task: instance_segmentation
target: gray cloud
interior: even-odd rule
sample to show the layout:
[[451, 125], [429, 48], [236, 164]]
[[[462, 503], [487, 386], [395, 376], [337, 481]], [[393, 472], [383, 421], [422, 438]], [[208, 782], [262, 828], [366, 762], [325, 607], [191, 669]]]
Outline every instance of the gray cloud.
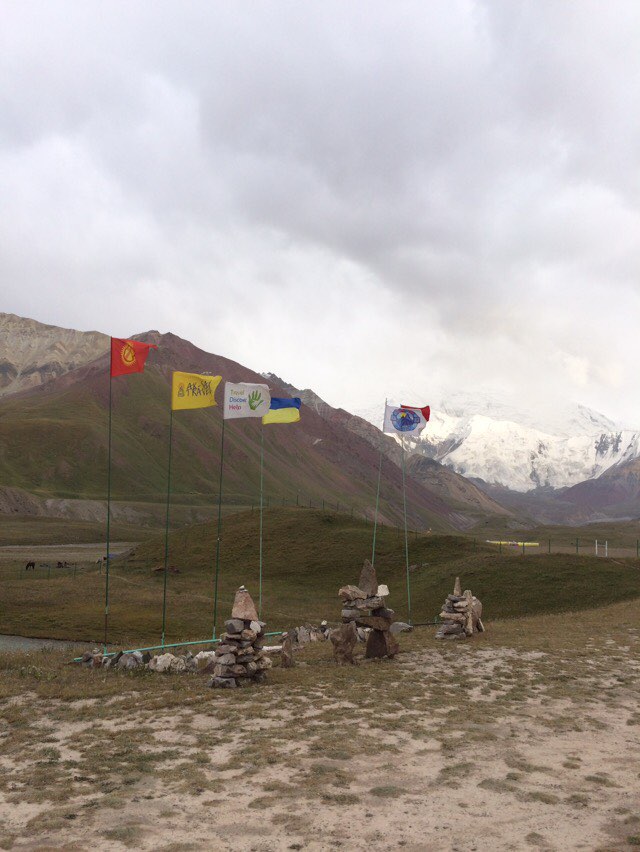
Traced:
[[627, 394], [639, 353], [635, 328], [639, 305], [640, 218], [639, 193], [640, 9], [635, 2], [565, 4], [550, 2], [322, 3], [273, 2], [228, 4], [223, 2], [79, 4], [49, 1], [4, 5], [0, 49], [0, 194], [2, 308], [59, 324], [126, 334], [152, 327], [175, 331], [206, 348], [313, 387], [334, 403], [358, 406], [402, 386], [428, 395], [449, 388], [496, 387], [535, 398], [572, 397], [640, 424], [640, 410]]

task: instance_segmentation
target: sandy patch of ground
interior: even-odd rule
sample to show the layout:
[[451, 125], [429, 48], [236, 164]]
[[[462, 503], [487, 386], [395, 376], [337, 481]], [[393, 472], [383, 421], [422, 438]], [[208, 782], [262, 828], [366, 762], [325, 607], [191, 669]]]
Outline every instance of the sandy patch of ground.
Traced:
[[404, 652], [395, 660], [336, 669], [327, 644], [305, 650], [306, 665], [287, 671], [274, 667], [267, 685], [246, 690], [211, 692], [200, 677], [92, 671], [66, 667], [51, 653], [35, 666], [41, 675], [21, 674], [19, 661], [3, 670], [0, 710], [0, 849], [99, 849], [187, 850], [240, 848], [257, 852], [288, 850], [506, 850], [539, 849], [630, 850], [640, 845], [640, 661], [637, 625], [640, 604], [633, 602], [595, 613], [493, 625], [482, 639], [464, 644], [438, 644], [426, 630], [403, 638]]

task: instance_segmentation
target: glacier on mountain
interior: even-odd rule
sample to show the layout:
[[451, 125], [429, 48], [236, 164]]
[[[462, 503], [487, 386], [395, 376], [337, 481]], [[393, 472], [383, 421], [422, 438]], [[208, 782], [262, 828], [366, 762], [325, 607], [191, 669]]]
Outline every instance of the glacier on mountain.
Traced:
[[[410, 441], [410, 449], [441, 462], [466, 477], [476, 478], [522, 492], [543, 487], [561, 488], [597, 477], [614, 465], [640, 456], [640, 432], [620, 425], [599, 413], [580, 405], [568, 405], [529, 408], [498, 394], [486, 395], [457, 393], [447, 397], [446, 401], [432, 406], [431, 420], [418, 441]], [[382, 405], [355, 412], [380, 428]], [[411, 392], [398, 397], [403, 403], [423, 405], [430, 401], [419, 394]]]

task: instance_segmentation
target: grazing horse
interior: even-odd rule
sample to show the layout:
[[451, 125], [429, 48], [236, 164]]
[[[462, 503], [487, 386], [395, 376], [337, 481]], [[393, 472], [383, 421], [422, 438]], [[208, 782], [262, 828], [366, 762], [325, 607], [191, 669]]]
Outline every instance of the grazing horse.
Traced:
[[30, 569], [35, 570], [35, 561], [30, 561], [26, 563], [25, 570], [29, 570]]

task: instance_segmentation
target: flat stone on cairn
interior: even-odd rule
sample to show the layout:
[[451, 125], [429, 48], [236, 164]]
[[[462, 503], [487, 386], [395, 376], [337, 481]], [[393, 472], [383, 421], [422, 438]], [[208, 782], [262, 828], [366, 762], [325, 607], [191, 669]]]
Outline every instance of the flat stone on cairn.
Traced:
[[353, 644], [349, 652], [346, 652], [346, 644], [351, 641], [351, 637], [357, 637], [356, 629], [348, 630], [346, 626], [351, 625], [370, 629], [365, 654], [367, 658], [393, 657], [399, 650], [399, 644], [390, 629], [395, 613], [384, 605], [389, 592], [388, 586], [378, 584], [375, 568], [369, 560], [365, 560], [359, 580], [358, 586], [348, 585], [341, 588], [338, 593], [343, 602], [342, 615], [343, 626], [331, 632], [331, 640], [334, 645], [334, 653], [337, 663], [353, 662]]
[[481, 619], [482, 609], [482, 603], [467, 589], [462, 595], [460, 580], [456, 577], [453, 594], [449, 594], [443, 605], [439, 618], [443, 621], [438, 627], [435, 639], [464, 639], [470, 636], [475, 632], [484, 632], [484, 626]]
[[267, 670], [271, 667], [272, 663], [263, 650], [265, 623], [260, 621], [253, 600], [245, 587], [241, 586], [236, 593], [231, 618], [225, 622], [225, 629], [215, 650], [215, 663], [213, 669], [213, 677], [208, 686], [218, 688], [232, 688], [261, 682], [265, 679]]

